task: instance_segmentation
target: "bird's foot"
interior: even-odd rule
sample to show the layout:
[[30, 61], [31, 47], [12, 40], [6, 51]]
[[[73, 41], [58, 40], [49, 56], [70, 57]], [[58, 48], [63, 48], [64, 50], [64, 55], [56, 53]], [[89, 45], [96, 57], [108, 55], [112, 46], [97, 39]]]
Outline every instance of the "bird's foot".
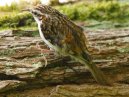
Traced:
[[41, 52], [42, 57], [45, 62], [44, 63], [44, 67], [46, 67], [48, 63], [46, 56], [42, 53]]
[[48, 62], [46, 56], [47, 55], [51, 55], [52, 54], [53, 56], [54, 51], [47, 49], [46, 49], [40, 45], [39, 41], [37, 44], [36, 42], [36, 47], [39, 51], [40, 50], [42, 58], [45, 62], [43, 63], [45, 63], [44, 66], [45, 68], [47, 66]]

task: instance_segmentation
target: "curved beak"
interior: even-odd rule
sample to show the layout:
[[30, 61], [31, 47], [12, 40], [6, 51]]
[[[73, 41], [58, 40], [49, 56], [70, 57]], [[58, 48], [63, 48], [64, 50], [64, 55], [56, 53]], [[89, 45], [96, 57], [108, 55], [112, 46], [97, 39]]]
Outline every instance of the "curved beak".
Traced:
[[30, 12], [31, 10], [28, 8], [20, 10], [23, 12], [26, 11]]

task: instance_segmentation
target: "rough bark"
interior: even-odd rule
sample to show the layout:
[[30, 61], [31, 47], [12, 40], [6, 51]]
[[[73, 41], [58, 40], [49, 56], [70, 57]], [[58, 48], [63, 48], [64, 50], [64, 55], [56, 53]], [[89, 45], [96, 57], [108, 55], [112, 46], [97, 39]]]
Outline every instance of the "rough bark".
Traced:
[[69, 85], [59, 86], [54, 89], [51, 93], [50, 97], [129, 97], [129, 85], [125, 85], [115, 84], [115, 85], [111, 87], [107, 87], [98, 85], [88, 85], [82, 84], [84, 85]]
[[[50, 52], [47, 52], [43, 54], [47, 57], [48, 65], [44, 68], [45, 62], [43, 55], [41, 55], [42, 51], [36, 48], [35, 46], [38, 41], [40, 45], [40, 46], [47, 49], [47, 47], [43, 44], [41, 39], [38, 37], [32, 37], [30, 34], [29, 36], [25, 34], [21, 37], [18, 33], [27, 32], [25, 31], [13, 31], [9, 30], [7, 34], [1, 32], [0, 35], [0, 81], [0, 93], [2, 94], [9, 91], [17, 89], [31, 89], [37, 87], [42, 87], [54, 85], [59, 84], [63, 84], [68, 83], [66, 84], [74, 83], [79, 84], [88, 83], [92, 83], [92, 84], [96, 83], [87, 69], [82, 65], [78, 63], [74, 62], [70, 62], [70, 59], [67, 57], [59, 57]], [[85, 32], [89, 41], [88, 47], [93, 57], [94, 61], [101, 69], [105, 74], [105, 75], [111, 79], [112, 83], [117, 83], [119, 82], [128, 84], [129, 82], [129, 30], [123, 29], [124, 30], [119, 29], [121, 30], [111, 30], [105, 31], [107, 30], [89, 31]], [[52, 94], [52, 97], [68, 97], [63, 95], [62, 96], [58, 96], [58, 92], [55, 93], [57, 94]], [[92, 87], [96, 87], [96, 85], [86, 85], [86, 87], [89, 87], [89, 94], [91, 93], [90, 86]], [[105, 88], [104, 93], [110, 91], [110, 88], [106, 87]], [[128, 85], [121, 84], [120, 89], [124, 89], [122, 88], [128, 86]], [[114, 86], [112, 88], [114, 91], [119, 89]], [[101, 86], [97, 86], [96, 90], [100, 90]], [[64, 92], [64, 89], [59, 91]], [[29, 33], [33, 32], [34, 31], [30, 31]], [[78, 97], [76, 96], [70, 96], [73, 97]], [[106, 94], [109, 96], [111, 95]], [[81, 85], [80, 88], [82, 88]], [[13, 33], [15, 32], [16, 34]]]

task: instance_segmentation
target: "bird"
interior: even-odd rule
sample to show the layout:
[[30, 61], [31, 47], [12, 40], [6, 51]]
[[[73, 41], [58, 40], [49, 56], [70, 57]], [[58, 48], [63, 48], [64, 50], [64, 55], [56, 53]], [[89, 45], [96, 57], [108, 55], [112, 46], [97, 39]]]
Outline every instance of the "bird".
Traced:
[[72, 59], [84, 65], [91, 73], [94, 78], [99, 84], [104, 85], [110, 85], [110, 84], [109, 80], [105, 77], [104, 73], [95, 65], [87, 47], [87, 39], [84, 33], [84, 29], [76, 24], [65, 15], [61, 13], [56, 9], [50, 6], [45, 5], [41, 4], [37, 4], [39, 5], [33, 6], [32, 8], [28, 8], [24, 10], [27, 11], [29, 11], [32, 15], [37, 23], [39, 32], [41, 38], [48, 47], [53, 50], [59, 54], [63, 56], [68, 56]]

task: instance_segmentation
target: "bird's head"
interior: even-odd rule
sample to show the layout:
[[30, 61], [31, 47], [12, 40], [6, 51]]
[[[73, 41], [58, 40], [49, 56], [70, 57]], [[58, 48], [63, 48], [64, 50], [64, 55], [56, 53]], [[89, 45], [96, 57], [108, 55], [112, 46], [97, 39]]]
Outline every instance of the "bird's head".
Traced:
[[25, 11], [29, 11], [33, 16], [37, 23], [41, 22], [42, 21], [46, 18], [52, 13], [53, 13], [53, 9], [51, 7], [44, 5], [40, 5], [42, 4], [32, 7], [34, 8], [29, 8], [22, 10]]

